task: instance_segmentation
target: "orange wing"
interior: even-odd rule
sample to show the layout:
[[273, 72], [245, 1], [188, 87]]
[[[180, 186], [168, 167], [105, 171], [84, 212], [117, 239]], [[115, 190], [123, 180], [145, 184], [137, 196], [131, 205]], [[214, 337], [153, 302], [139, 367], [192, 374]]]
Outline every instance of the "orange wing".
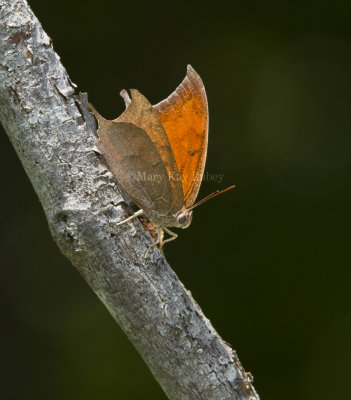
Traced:
[[168, 98], [153, 106], [157, 112], [165, 130], [172, 148], [181, 178], [186, 208], [190, 207], [195, 202], [201, 183], [205, 165], [207, 151], [208, 137], [208, 108], [205, 90], [202, 80], [192, 67], [188, 65], [187, 70], [187, 74], [184, 80]]

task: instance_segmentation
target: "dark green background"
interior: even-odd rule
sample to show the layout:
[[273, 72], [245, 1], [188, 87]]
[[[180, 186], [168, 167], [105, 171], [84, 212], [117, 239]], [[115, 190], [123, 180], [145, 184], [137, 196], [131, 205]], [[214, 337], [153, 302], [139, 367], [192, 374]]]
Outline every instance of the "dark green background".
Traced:
[[[107, 118], [117, 117], [124, 108], [118, 93], [121, 88], [137, 88], [155, 103], [168, 96], [184, 77], [188, 62], [198, 71], [206, 86], [210, 111], [210, 133], [207, 172], [225, 174], [221, 186], [207, 181], [201, 187], [200, 198], [216, 189], [236, 184], [236, 190], [212, 201], [196, 210], [191, 228], [180, 232], [180, 238], [166, 247], [166, 257], [223, 338], [235, 347], [246, 370], [253, 372], [255, 387], [264, 400], [325, 400], [350, 398], [349, 390], [351, 347], [350, 243], [351, 141], [351, 11], [344, 1], [330, 3], [313, 1], [277, 2], [210, 2], [187, 1], [165, 2], [31, 0], [30, 4], [43, 25], [79, 91], [87, 91], [96, 108]], [[134, 349], [94, 294], [53, 243], [39, 202], [6, 136], [1, 134], [1, 224], [0, 313], [1, 317], [0, 394], [1, 399], [165, 399], [163, 393]]]

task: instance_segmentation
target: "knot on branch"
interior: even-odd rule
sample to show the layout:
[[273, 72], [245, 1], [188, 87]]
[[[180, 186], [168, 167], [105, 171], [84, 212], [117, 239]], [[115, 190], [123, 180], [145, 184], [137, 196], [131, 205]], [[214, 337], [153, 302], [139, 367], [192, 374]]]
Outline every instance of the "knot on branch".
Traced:
[[51, 220], [50, 228], [54, 237], [61, 245], [60, 247], [72, 252], [84, 251], [84, 242], [82, 234], [84, 231], [84, 226], [88, 220], [89, 210], [91, 209], [91, 205], [89, 201], [84, 202], [76, 196], [71, 196], [67, 198], [60, 211], [55, 214]]

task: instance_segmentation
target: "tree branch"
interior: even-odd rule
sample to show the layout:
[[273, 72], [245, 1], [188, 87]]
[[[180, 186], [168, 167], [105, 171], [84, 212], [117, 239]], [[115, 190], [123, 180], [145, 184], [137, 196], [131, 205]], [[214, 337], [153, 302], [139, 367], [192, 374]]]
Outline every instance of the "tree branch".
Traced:
[[245, 373], [235, 353], [220, 337], [157, 249], [151, 251], [149, 259], [145, 260], [143, 256], [152, 239], [138, 221], [117, 228], [116, 223], [127, 216], [123, 206], [130, 202], [120, 191], [101, 157], [95, 150], [95, 121], [86, 108], [86, 96], [80, 95], [80, 102], [74, 95], [74, 87], [52, 46], [51, 41], [44, 31], [25, 0], [0, 0], [0, 118], [43, 206], [52, 235], [61, 250], [79, 271], [110, 312], [139, 352], [170, 399], [219, 399], [259, 399], [251, 383], [250, 375]]

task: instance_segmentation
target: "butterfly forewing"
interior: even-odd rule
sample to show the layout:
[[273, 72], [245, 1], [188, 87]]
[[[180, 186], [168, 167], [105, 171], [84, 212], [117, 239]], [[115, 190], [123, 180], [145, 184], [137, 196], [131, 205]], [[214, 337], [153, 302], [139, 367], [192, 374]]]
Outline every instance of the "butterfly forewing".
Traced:
[[208, 108], [205, 90], [201, 78], [189, 64], [187, 74], [184, 80], [178, 87], [168, 98], [153, 106], [157, 112], [164, 128], [173, 151], [178, 168], [181, 177], [183, 190], [185, 207], [188, 208], [195, 202], [201, 183], [205, 165], [208, 139]]
[[[144, 130], [151, 140], [156, 148], [161, 158], [168, 175], [169, 180], [173, 197], [173, 201], [171, 209], [172, 214], [177, 212], [184, 206], [184, 199], [183, 190], [177, 165], [172, 148], [161, 121], [156, 111], [148, 100], [138, 91], [134, 89], [131, 89], [132, 100], [124, 112], [116, 119], [111, 122], [123, 122], [132, 123]], [[130, 147], [134, 144], [130, 143]]]

